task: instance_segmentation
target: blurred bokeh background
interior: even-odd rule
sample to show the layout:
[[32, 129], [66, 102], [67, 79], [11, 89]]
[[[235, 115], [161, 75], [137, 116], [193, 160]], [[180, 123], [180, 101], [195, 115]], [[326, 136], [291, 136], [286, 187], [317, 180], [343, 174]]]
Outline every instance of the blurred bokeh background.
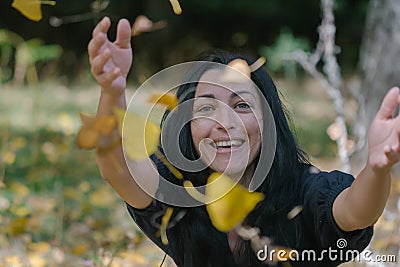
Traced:
[[[145, 15], [154, 22], [164, 21], [168, 24], [164, 28], [133, 37], [134, 62], [128, 79], [127, 95], [131, 95], [139, 85], [156, 72], [174, 64], [195, 59], [198, 53], [210, 48], [221, 48], [240, 52], [255, 59], [263, 55], [267, 60], [265, 67], [275, 80], [292, 120], [292, 125], [300, 144], [318, 167], [324, 170], [343, 169], [343, 160], [339, 157], [335, 134], [336, 109], [321, 82], [295, 62], [283, 60], [282, 56], [300, 49], [312, 53], [317, 46], [322, 15], [321, 6], [324, 1], [312, 0], [297, 1], [293, 0], [181, 0], [182, 14], [175, 15], [169, 0], [117, 0], [57, 1], [55, 6], [42, 4], [43, 18], [37, 22], [28, 19], [12, 6], [13, 0], [2, 0], [0, 4], [0, 267], [11, 266], [159, 266], [164, 255], [148, 241], [130, 219], [123, 203], [100, 176], [95, 163], [94, 151], [79, 150], [76, 145], [76, 135], [81, 125], [79, 112], [95, 114], [100, 90], [91, 76], [87, 53], [87, 46], [94, 26], [103, 16], [109, 16], [113, 22], [109, 35], [111, 39], [115, 38], [115, 27], [119, 18], [127, 18], [132, 24], [139, 15]], [[364, 164], [366, 152], [361, 139], [384, 93], [393, 85], [398, 84], [400, 69], [395, 63], [400, 54], [399, 27], [400, 1], [336, 0], [334, 4], [336, 53], [341, 84], [337, 88], [341, 93], [348, 137], [348, 145], [351, 173], [356, 174]], [[399, 203], [400, 183], [398, 175], [394, 170], [392, 193], [384, 214], [377, 224], [375, 237], [370, 247], [374, 252], [399, 257], [400, 230]], [[314, 69], [329, 79], [329, 72], [322, 57]], [[350, 266], [397, 266], [392, 263], [364, 263], [349, 263]], [[163, 266], [173, 266], [168, 259]]]

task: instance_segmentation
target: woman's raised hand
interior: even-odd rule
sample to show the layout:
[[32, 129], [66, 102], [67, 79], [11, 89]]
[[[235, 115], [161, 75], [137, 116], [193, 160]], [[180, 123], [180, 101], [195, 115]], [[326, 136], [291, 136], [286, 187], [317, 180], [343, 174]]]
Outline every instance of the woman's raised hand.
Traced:
[[91, 71], [94, 77], [105, 93], [118, 97], [123, 93], [126, 87], [126, 79], [132, 63], [131, 34], [131, 27], [129, 21], [125, 19], [121, 19], [118, 23], [117, 30], [116, 39], [113, 43], [108, 39], [107, 34], [111, 24], [109, 17], [105, 17], [94, 27], [92, 38], [88, 45], [89, 60], [91, 65]]
[[392, 118], [392, 115], [396, 108], [400, 103], [400, 88], [394, 87], [387, 93], [382, 102], [380, 109], [371, 124], [368, 137], [369, 145], [369, 155], [368, 162], [375, 171], [389, 171], [394, 164], [400, 161], [400, 114]]

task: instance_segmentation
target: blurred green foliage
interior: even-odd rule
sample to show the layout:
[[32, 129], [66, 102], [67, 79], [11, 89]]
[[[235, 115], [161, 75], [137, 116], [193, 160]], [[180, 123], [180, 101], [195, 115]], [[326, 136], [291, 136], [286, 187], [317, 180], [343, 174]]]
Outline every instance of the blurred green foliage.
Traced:
[[276, 73], [283, 72], [285, 76], [292, 79], [297, 77], [297, 72], [303, 69], [296, 62], [292, 61], [283, 61], [282, 56], [288, 53], [293, 52], [297, 50], [310, 51], [310, 45], [308, 40], [304, 38], [298, 38], [294, 36], [289, 29], [284, 29], [277, 38], [274, 44], [270, 46], [262, 46], [259, 53], [267, 58], [267, 66], [271, 71]]
[[[106, 8], [99, 12], [92, 9], [94, 2], [101, 4], [100, 0], [83, 2], [78, 0], [58, 1], [56, 6], [42, 6], [43, 19], [37, 23], [28, 20], [11, 7], [11, 0], [0, 2], [0, 29], [7, 29], [19, 35], [25, 40], [37, 38], [43, 40], [44, 44], [59, 44], [64, 51], [52, 67], [55, 71], [51, 71], [43, 65], [38, 65], [39, 76], [57, 75], [69, 82], [79, 81], [84, 73], [89, 71], [86, 49], [94, 26], [100, 18], [106, 15], [112, 19], [113, 23], [109, 34], [110, 38], [114, 38], [116, 21], [124, 16], [132, 23], [137, 16], [142, 14], [147, 16], [154, 21], [167, 20], [169, 26], [165, 29], [136, 37], [132, 40], [135, 56], [132, 72], [129, 78], [134, 82], [140, 81], [166, 66], [194, 59], [198, 53], [208, 48], [215, 47], [238, 51], [251, 57], [258, 58], [261, 47], [272, 47], [285, 29], [289, 29], [295, 38], [304, 39], [313, 47], [317, 37], [316, 28], [320, 21], [319, 0], [296, 1], [292, 0], [256, 0], [252, 1], [238, 0], [201, 0], [181, 1], [183, 12], [180, 16], [174, 14], [168, 0], [111, 0]], [[337, 27], [337, 44], [342, 48], [339, 60], [344, 71], [354, 69], [358, 59], [358, 51], [361, 40], [368, 0], [356, 0], [352, 1], [338, 0], [335, 11]], [[61, 24], [57, 27], [51, 26], [49, 22], [54, 16]]]

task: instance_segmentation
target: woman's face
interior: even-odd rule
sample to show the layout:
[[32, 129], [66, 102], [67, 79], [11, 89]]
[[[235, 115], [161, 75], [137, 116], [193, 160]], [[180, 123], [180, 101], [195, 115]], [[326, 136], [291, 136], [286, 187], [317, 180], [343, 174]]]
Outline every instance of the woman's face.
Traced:
[[[260, 97], [251, 80], [238, 83], [231, 83], [227, 82], [219, 83], [223, 71], [214, 69], [204, 72], [196, 89], [193, 105], [193, 118], [191, 122], [191, 132], [195, 148], [201, 159], [213, 170], [219, 172], [224, 172], [229, 175], [235, 175], [242, 174], [250, 166], [254, 166], [254, 160], [259, 153], [261, 147], [262, 112]], [[218, 85], [209, 83], [211, 81], [222, 85]]]

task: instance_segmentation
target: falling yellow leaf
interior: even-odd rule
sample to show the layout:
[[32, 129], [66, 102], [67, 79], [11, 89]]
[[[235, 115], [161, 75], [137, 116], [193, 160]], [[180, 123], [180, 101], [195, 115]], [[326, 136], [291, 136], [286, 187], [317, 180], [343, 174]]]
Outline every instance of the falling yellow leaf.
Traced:
[[265, 57], [261, 57], [257, 59], [254, 63], [249, 66], [252, 73], [253, 72], [255, 71], [264, 65], [266, 61], [266, 58]]
[[299, 206], [295, 206], [287, 215], [287, 218], [291, 220], [292, 219], [295, 217], [302, 211], [303, 207], [301, 205], [297, 205]]
[[226, 232], [230, 231], [243, 221], [246, 217], [264, 197], [263, 193], [255, 192], [250, 192], [245, 188], [239, 184], [235, 185], [233, 180], [227, 176], [219, 173], [212, 173], [209, 178], [206, 187], [206, 195], [210, 198], [216, 198], [219, 196], [223, 196], [215, 201], [207, 204], [206, 208], [211, 220], [211, 221], [216, 228], [221, 231]]
[[93, 116], [84, 113], [80, 113], [80, 117], [82, 122], [82, 125], [78, 133], [77, 138], [77, 144], [79, 148], [87, 149], [91, 149], [97, 147], [101, 148], [105, 148], [110, 145], [111, 141], [107, 142], [100, 142], [102, 136], [106, 137], [110, 137], [111, 133], [115, 129], [117, 124], [116, 119], [114, 115], [104, 115], [97, 118]]
[[263, 193], [255, 192], [250, 192], [245, 188], [239, 184], [235, 184], [232, 179], [225, 175], [215, 172], [210, 175], [207, 182], [205, 195], [202, 194], [194, 188], [190, 181], [184, 181], [183, 185], [189, 194], [195, 199], [206, 204], [206, 208], [212, 223], [217, 229], [223, 232], [228, 232], [234, 228], [243, 221], [246, 217], [264, 197]]
[[172, 94], [168, 93], [167, 94], [163, 94], [153, 93], [148, 101], [148, 102], [152, 103], [161, 104], [167, 106], [168, 111], [169, 110], [173, 110], [178, 104], [178, 100], [176, 96]]
[[12, 8], [13, 7], [30, 20], [37, 21], [41, 20], [42, 16], [41, 8], [41, 4], [45, 4], [54, 6], [56, 5], [56, 1], [52, 1], [34, 0], [14, 0], [12, 4]]
[[162, 20], [163, 21], [154, 22], [154, 23], [147, 17], [143, 15], [139, 15], [135, 20], [132, 26], [131, 31], [131, 35], [133, 36], [137, 36], [141, 34], [141, 33], [154, 31], [166, 27], [167, 23], [166, 21]]
[[[225, 69], [221, 77], [221, 80], [225, 82], [235, 82], [242, 83], [248, 81], [249, 78], [250, 80], [251, 74], [251, 69], [247, 62], [245, 60], [241, 59], [235, 59], [231, 61], [228, 64], [229, 67]], [[240, 72], [244, 75], [240, 75], [240, 74], [236, 72]]]
[[157, 156], [157, 158], [161, 160], [161, 161], [177, 179], [182, 179], [183, 177], [182, 173], [179, 172], [167, 159], [159, 150], [156, 150], [155, 152], [155, 156]]
[[186, 180], [183, 183], [183, 185], [186, 190], [188, 194], [198, 201], [204, 203], [208, 203], [209, 201], [208, 197], [205, 195], [199, 192], [193, 185], [190, 181]]
[[173, 10], [175, 14], [179, 15], [183, 12], [182, 11], [180, 4], [178, 0], [170, 0], [170, 2], [173, 8]]
[[142, 160], [147, 158], [157, 150], [159, 142], [159, 138], [161, 133], [160, 127], [154, 123], [136, 114], [127, 112], [123, 109], [116, 107], [114, 109], [114, 114], [116, 115], [119, 127], [121, 133], [122, 135], [122, 129], [124, 129], [123, 136], [123, 145], [126, 152], [129, 158], [133, 160]]
[[159, 231], [162, 243], [165, 245], [168, 245], [168, 240], [166, 231], [170, 220], [173, 213], [173, 208], [169, 207], [168, 207], [165, 212], [161, 220], [161, 225]]

